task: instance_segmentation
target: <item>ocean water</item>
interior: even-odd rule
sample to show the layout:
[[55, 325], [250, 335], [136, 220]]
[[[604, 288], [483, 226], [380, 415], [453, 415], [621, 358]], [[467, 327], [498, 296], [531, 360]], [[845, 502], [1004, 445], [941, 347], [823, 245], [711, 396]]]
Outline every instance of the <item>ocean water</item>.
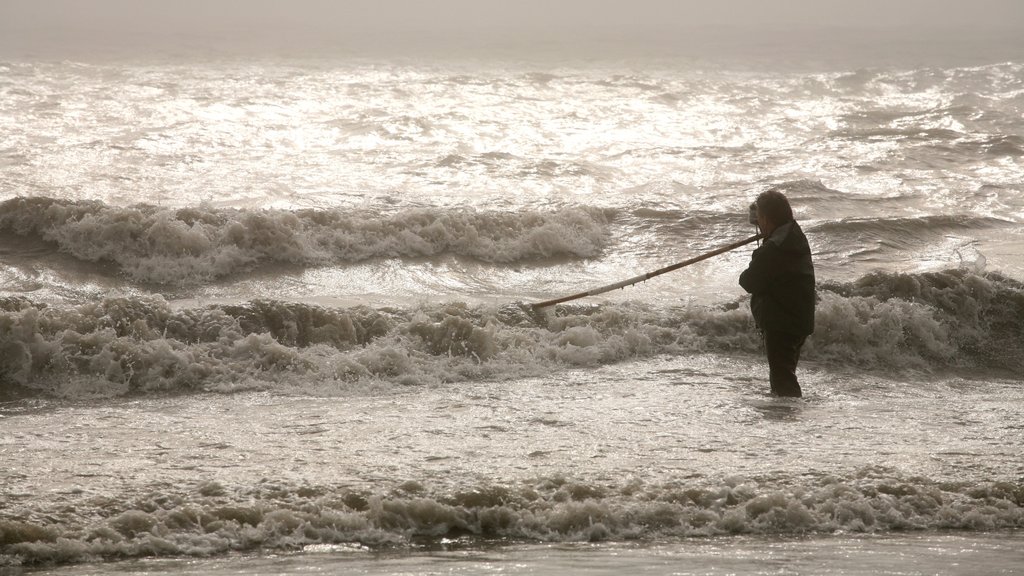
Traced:
[[[1013, 574], [1024, 568], [1024, 61], [957, 67], [921, 66], [770, 70], [687, 61], [536, 63], [461, 61], [194, 58], [104, 62], [9, 60], [0, 70], [0, 574], [312, 573], [703, 574]], [[770, 185], [785, 190], [812, 245], [818, 280], [818, 321], [801, 360], [802, 400], [769, 397], [767, 369], [738, 276], [748, 262], [751, 245], [620, 291], [536, 311], [528, 304], [622, 280], [750, 236], [746, 205]]]

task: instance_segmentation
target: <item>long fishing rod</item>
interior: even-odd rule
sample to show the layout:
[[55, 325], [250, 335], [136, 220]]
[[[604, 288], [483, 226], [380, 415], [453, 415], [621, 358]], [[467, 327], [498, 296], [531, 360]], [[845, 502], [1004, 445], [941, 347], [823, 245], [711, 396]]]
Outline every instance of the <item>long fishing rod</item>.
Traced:
[[583, 292], [532, 304], [532, 308], [537, 309], [607, 292], [639, 283], [659, 275], [664, 274], [729, 251], [733, 250], [762, 238], [761, 233], [745, 239], [713, 250], [695, 257], [661, 268], [657, 270], [618, 282]]

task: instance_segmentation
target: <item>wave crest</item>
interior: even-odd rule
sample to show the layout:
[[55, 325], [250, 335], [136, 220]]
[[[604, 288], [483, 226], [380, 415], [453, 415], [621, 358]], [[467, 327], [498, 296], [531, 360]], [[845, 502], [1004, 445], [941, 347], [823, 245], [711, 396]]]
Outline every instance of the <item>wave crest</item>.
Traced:
[[582, 258], [597, 256], [608, 240], [609, 212], [596, 209], [568, 208], [548, 213], [528, 211], [506, 212], [427, 208], [406, 210], [391, 215], [347, 210], [245, 210], [202, 208], [168, 209], [145, 205], [117, 207], [94, 201], [68, 201], [42, 197], [16, 198], [0, 203], [0, 230], [55, 243], [61, 250], [83, 261], [111, 261], [135, 281], [162, 284], [185, 284], [224, 277], [264, 264], [279, 263], [312, 266], [353, 263], [376, 258], [430, 258], [449, 254], [500, 264], [561, 257]]
[[[535, 376], [570, 367], [595, 366], [662, 354], [725, 353], [760, 354], [760, 340], [743, 300], [715, 308], [693, 307], [661, 308], [635, 302], [561, 306], [539, 314], [526, 305], [480, 306], [452, 303], [376, 309], [364, 306], [336, 309], [273, 300], [177, 310], [160, 298], [110, 298], [70, 307], [48, 307], [19, 297], [0, 301], [0, 380], [34, 392], [60, 396], [111, 395], [157, 391], [279, 389], [294, 385], [334, 386], [451, 382]], [[805, 359], [874, 370], [987, 370], [1020, 374], [1024, 369], [1024, 284], [999, 275], [954, 270], [914, 275], [875, 273], [851, 283], [821, 283], [816, 328], [805, 349]]]

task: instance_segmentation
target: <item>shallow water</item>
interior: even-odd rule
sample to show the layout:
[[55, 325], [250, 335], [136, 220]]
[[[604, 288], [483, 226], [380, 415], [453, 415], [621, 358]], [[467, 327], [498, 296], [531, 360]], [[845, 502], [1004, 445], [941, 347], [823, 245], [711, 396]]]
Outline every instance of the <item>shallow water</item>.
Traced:
[[702, 539], [680, 544], [572, 544], [538, 545], [513, 544], [490, 548], [464, 547], [455, 541], [428, 552], [378, 553], [356, 547], [319, 547], [297, 554], [205, 560], [145, 560], [63, 569], [32, 571], [31, 574], [78, 574], [90, 576], [125, 574], [282, 574], [339, 573], [364, 575], [387, 574], [437, 575], [442, 574], [621, 574], [626, 571], [642, 574], [689, 576], [711, 576], [731, 574], [815, 574], [845, 576], [866, 575], [980, 574], [1020, 574], [1020, 535], [959, 533], [930, 535], [840, 536], [821, 538], [796, 537], [770, 540], [726, 539]]
[[[253, 548], [289, 550], [331, 542], [360, 542], [373, 546], [403, 546], [470, 536], [501, 540], [677, 542], [669, 548], [719, 535], [821, 535], [949, 530], [1012, 532], [1023, 521], [1017, 482], [1007, 481], [1024, 473], [1018, 451], [1024, 402], [1019, 382], [950, 378], [915, 386], [876, 375], [828, 373], [812, 363], [806, 367], [804, 400], [773, 400], [761, 390], [759, 360], [702, 355], [647, 359], [541, 378], [312, 397], [300, 392], [187, 395], [71, 403], [44, 400], [9, 403], [4, 411], [7, 512], [22, 521], [3, 525], [12, 539], [29, 538], [40, 520], [50, 527], [39, 542], [11, 544], [10, 551], [31, 558], [85, 561], [97, 556], [206, 555]], [[739, 539], [732, 545], [746, 554], [756, 539]]]

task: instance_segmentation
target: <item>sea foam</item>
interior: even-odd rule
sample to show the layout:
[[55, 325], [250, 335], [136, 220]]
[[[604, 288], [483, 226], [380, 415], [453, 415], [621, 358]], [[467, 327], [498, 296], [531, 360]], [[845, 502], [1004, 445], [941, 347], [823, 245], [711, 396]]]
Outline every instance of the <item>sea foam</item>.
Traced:
[[[59, 396], [112, 395], [158, 391], [236, 390], [240, 388], [287, 389], [296, 382], [331, 387], [381, 383], [416, 384], [534, 376], [565, 368], [595, 366], [665, 354], [729, 353], [761, 355], [761, 343], [744, 300], [713, 307], [662, 307], [636, 302], [563, 305], [547, 311], [534, 311], [528, 304], [470, 305], [458, 302], [382, 308], [364, 306], [332, 308], [278, 300], [178, 309], [160, 298], [123, 297], [75, 305], [46, 306], [20, 297], [0, 300], [0, 373], [7, 388]], [[819, 288], [816, 330], [803, 350], [805, 360], [886, 372], [906, 370], [960, 370], [1020, 374], [1024, 369], [1024, 285], [994, 273], [981, 275], [963, 270], [949, 271], [913, 275], [876, 273], [850, 283], [823, 283]]]
[[176, 488], [165, 486], [127, 498], [84, 498], [62, 503], [59, 510], [37, 510], [30, 520], [0, 520], [0, 566], [82, 562], [100, 557], [109, 559], [160, 556], [201, 556], [251, 550], [292, 550], [313, 545], [353, 543], [376, 548], [409, 547], [455, 538], [502, 541], [564, 542], [748, 535], [794, 535], [951, 529], [988, 531], [1024, 528], [1024, 486], [1009, 482], [955, 483], [861, 470], [842, 476], [829, 476], [789, 483], [736, 477], [715, 481], [649, 483], [635, 478], [616, 483], [595, 483], [555, 474], [514, 484], [465, 484], [458, 488], [434, 490], [429, 483], [409, 481], [376, 490], [326, 486], [296, 486], [265, 480], [253, 486], [233, 487], [211, 482]]
[[608, 240], [609, 211], [573, 207], [547, 213], [531, 211], [506, 212], [432, 208], [410, 209], [390, 214], [352, 210], [260, 210], [197, 208], [168, 209], [145, 205], [118, 207], [95, 201], [73, 201], [33, 197], [17, 198], [0, 203], [0, 230], [55, 243], [61, 250], [81, 260], [112, 262], [135, 281], [162, 284], [186, 284], [228, 276], [263, 264], [278, 263], [312, 266], [347, 264], [377, 258], [424, 258], [449, 254], [488, 262], [507, 263], [560, 258], [581, 258], [597, 256]]

